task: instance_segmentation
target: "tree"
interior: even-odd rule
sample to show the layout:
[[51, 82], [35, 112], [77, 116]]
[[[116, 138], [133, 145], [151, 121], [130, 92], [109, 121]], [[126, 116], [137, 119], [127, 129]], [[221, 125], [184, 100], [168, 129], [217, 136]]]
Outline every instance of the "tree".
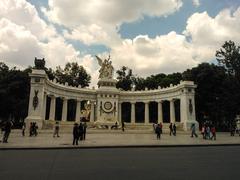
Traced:
[[90, 80], [91, 80], [91, 76], [87, 73], [83, 66], [79, 66], [77, 62], [71, 62], [73, 63], [68, 63], [66, 64], [64, 69], [63, 70], [60, 66], [56, 67], [55, 76], [58, 82], [63, 83], [67, 82], [69, 85], [74, 86], [76, 87], [80, 85], [81, 87], [85, 87], [89, 86]]
[[16, 70], [16, 68], [9, 69], [4, 63], [0, 63], [1, 64], [0, 73], [1, 78], [0, 79], [0, 109], [1, 109], [0, 113], [0, 117], [4, 119], [8, 119], [9, 118], [14, 119], [16, 124], [19, 120], [26, 118], [25, 117], [27, 116], [28, 104], [28, 100], [30, 88], [30, 79], [27, 71], [24, 71]]
[[227, 71], [230, 75], [234, 75], [240, 82], [240, 46], [236, 46], [236, 45], [233, 41], [229, 40], [231, 41], [226, 41], [220, 49], [216, 51], [216, 58], [220, 65], [224, 66], [227, 70]]
[[118, 81], [116, 85], [117, 88], [120, 88], [126, 91], [131, 89], [133, 85], [133, 81], [134, 75], [132, 74], [132, 70], [129, 68], [125, 66], [121, 66], [123, 67], [121, 69], [116, 71], [117, 75], [117, 79]]
[[203, 63], [198, 65], [198, 66], [191, 69], [186, 70], [183, 74], [184, 80], [189, 80], [194, 81], [194, 82], [197, 86], [195, 95], [196, 103], [196, 113], [197, 119], [200, 123], [201, 125], [204, 120], [205, 117], [208, 117], [209, 120], [216, 123], [220, 125], [226, 116], [224, 113], [225, 112], [224, 105], [226, 102], [223, 96], [223, 95], [226, 90], [225, 85], [224, 87], [224, 82], [227, 77], [226, 72], [224, 68], [213, 64], [205, 63]]

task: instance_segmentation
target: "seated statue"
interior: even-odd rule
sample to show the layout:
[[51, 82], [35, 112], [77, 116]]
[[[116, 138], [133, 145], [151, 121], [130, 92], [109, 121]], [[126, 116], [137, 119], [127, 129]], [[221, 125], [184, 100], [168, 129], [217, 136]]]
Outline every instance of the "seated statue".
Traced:
[[35, 67], [33, 68], [38, 69], [45, 69], [45, 59], [44, 58], [42, 59], [37, 59], [36, 56], [34, 61]]

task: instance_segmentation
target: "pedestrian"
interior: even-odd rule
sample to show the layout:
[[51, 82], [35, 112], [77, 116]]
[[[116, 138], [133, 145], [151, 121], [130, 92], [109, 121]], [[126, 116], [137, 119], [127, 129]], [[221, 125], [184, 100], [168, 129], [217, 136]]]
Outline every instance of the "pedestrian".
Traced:
[[8, 143], [8, 139], [11, 131], [12, 123], [11, 121], [7, 121], [4, 128], [3, 143]]
[[22, 136], [25, 136], [26, 123], [24, 122], [23, 121], [22, 130]]
[[176, 125], [174, 123], [173, 128], [173, 135], [176, 136]]
[[73, 129], [73, 145], [76, 145], [74, 144], [78, 145], [79, 133], [79, 128], [77, 123], [75, 123]]
[[80, 141], [83, 140], [83, 125], [84, 124], [80, 123], [79, 128], [79, 133], [78, 131], [79, 135], [79, 139]]
[[205, 136], [205, 124], [202, 126], [201, 133], [203, 137], [203, 139], [207, 138]]
[[206, 139], [210, 139], [211, 135], [211, 131], [209, 125], [206, 127]]
[[157, 123], [153, 123], [153, 131], [156, 132], [156, 127], [159, 125]]
[[160, 139], [161, 137], [161, 133], [160, 124], [157, 124], [156, 129], [155, 127], [155, 131], [157, 135], [157, 139]]
[[216, 140], [216, 129], [214, 125], [211, 127], [211, 132], [212, 136], [211, 137], [211, 141], [214, 137], [214, 140]]
[[30, 122], [29, 131], [29, 136], [32, 136], [33, 134], [33, 122]]
[[232, 123], [230, 126], [230, 132], [231, 134], [229, 135], [234, 136], [235, 134], [235, 127]]
[[173, 132], [173, 126], [171, 122], [169, 126], [170, 136], [171, 136]]
[[59, 122], [56, 122], [55, 124], [53, 137], [55, 137], [56, 134], [58, 138], [59, 136], [60, 138], [59, 134], [60, 126], [59, 127]]
[[191, 126], [191, 136], [192, 138], [194, 134], [195, 137], [199, 137], [198, 136], [196, 133], [196, 128], [194, 122]]
[[83, 124], [83, 140], [87, 139], [86, 138], [86, 133], [87, 125], [85, 121]]
[[163, 126], [161, 122], [159, 125], [160, 129], [160, 134], [164, 133], [163, 132], [162, 128], [163, 130]]
[[125, 129], [125, 125], [123, 120], [122, 122], [122, 130], [124, 133]]
[[38, 126], [36, 122], [34, 122], [33, 131], [34, 135], [37, 136], [38, 134]]

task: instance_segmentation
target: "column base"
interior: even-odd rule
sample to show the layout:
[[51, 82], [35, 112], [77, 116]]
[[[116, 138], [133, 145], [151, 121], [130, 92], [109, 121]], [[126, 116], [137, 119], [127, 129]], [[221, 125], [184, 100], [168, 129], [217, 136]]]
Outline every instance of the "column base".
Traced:
[[28, 116], [25, 120], [26, 126], [29, 130], [30, 124], [32, 122], [36, 122], [38, 127], [38, 129], [42, 129], [43, 125], [43, 119], [42, 119], [39, 117], [30, 117]]

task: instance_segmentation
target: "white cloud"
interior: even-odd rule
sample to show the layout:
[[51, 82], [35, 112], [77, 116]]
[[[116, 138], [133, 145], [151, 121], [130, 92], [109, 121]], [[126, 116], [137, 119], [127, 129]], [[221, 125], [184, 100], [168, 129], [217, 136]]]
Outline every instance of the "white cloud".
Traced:
[[30, 31], [28, 31], [25, 27], [17, 25], [13, 23], [10, 20], [3, 18], [1, 19], [0, 20], [0, 41], [1, 39], [0, 53], [1, 61], [6, 61], [12, 64], [16, 65], [25, 66], [31, 65], [35, 56], [41, 56], [42, 54], [42, 49], [40, 48], [40, 44], [35, 36], [32, 35]]
[[228, 9], [222, 11], [215, 17], [210, 17], [206, 12], [200, 13], [195, 13], [188, 19], [186, 29], [183, 34], [176, 34], [175, 32], [171, 32], [166, 35], [157, 36], [154, 38], [150, 38], [146, 35], [139, 35], [132, 40], [128, 39], [123, 40], [120, 46], [112, 48], [113, 62], [116, 67], [126, 65], [133, 69], [134, 72], [140, 75], [149, 75], [162, 72], [165, 73], [169, 73], [179, 71], [183, 71], [196, 65], [202, 62], [210, 61], [214, 59], [216, 50], [220, 48], [223, 43], [228, 40], [233, 40], [240, 44], [240, 7], [234, 12], [232, 12]]
[[185, 36], [176, 34], [175, 32], [170, 32], [169, 34], [155, 37], [156, 38], [149, 38], [147, 35], [143, 36], [138, 36], [132, 40], [124, 40], [121, 46], [115, 47], [112, 51], [113, 60], [113, 64], [118, 68], [125, 65], [133, 69], [134, 73], [145, 76], [150, 75], [156, 73], [166, 73], [180, 71], [193, 66], [197, 64], [198, 62], [195, 56], [193, 56], [193, 50], [191, 44], [187, 42]]
[[[65, 29], [64, 33], [64, 37], [68, 39], [74, 40], [78, 40], [88, 45], [95, 44], [102, 44], [106, 45], [111, 46], [118, 44], [121, 40], [120, 36], [111, 28], [105, 29], [107, 28], [103, 29], [102, 27], [95, 24], [92, 24], [88, 26], [82, 25], [75, 28], [70, 32], [66, 31]], [[107, 29], [107, 33], [106, 31]]]
[[220, 12], [217, 16], [213, 18], [208, 15], [207, 12], [200, 13], [196, 13], [194, 14], [188, 19], [186, 29], [184, 32], [185, 35], [190, 37], [192, 39], [192, 43], [197, 46], [208, 46], [217, 47], [221, 46], [224, 42], [225, 41], [229, 40], [240, 41], [240, 8], [239, 8], [234, 12], [232, 13], [230, 9], [226, 9]]
[[191, 0], [193, 1], [193, 5], [196, 7], [200, 6], [200, 0]]
[[174, 12], [178, 10], [182, 5], [182, 0], [153, 0], [149, 1], [143, 0], [120, 0], [110, 0], [112, 1], [104, 0], [91, 0], [87, 1], [83, 0], [72, 0], [71, 2], [63, 0], [49, 0], [49, 9], [42, 8], [42, 10], [48, 18], [52, 22], [63, 25], [71, 30], [65, 33], [65, 37], [67, 38], [79, 40], [86, 44], [100, 44], [109, 45], [113, 46], [121, 42], [119, 35], [117, 33], [119, 26], [125, 22], [133, 22], [143, 18], [144, 15], [149, 16], [165, 16]]
[[67, 43], [65, 39], [60, 35], [55, 30], [52, 25], [48, 25], [44, 20], [40, 18], [35, 7], [28, 2], [24, 0], [4, 0], [0, 2], [0, 54], [1, 60], [9, 64], [15, 65], [21, 67], [25, 67], [29, 65], [33, 65], [34, 57], [44, 57], [47, 61], [47, 66], [54, 67], [58, 65], [64, 65], [68, 61], [76, 61], [81, 62], [81, 59], [79, 58], [80, 52], [76, 50], [71, 44]]
[[159, 16], [166, 15], [172, 13], [180, 8], [182, 4], [182, 0], [153, 0], [149, 1], [143, 0], [120, 0], [110, 0], [112, 1], [104, 0], [91, 0], [87, 1], [83, 0], [72, 0], [71, 2], [64, 0], [49, 0], [49, 9], [42, 9], [52, 22], [58, 23], [64, 25], [68, 27], [75, 27], [80, 24], [87, 25], [95, 24], [102, 25], [107, 24], [117, 26], [125, 22], [132, 22], [142, 18], [144, 14], [145, 15], [154, 16]]
[[16, 24], [24, 27], [30, 31], [35, 36], [40, 39], [46, 39], [47, 37], [54, 36], [56, 32], [53, 26], [48, 25], [40, 18], [36, 9], [36, 8], [25, 0], [1, 0], [0, 3], [0, 18], [5, 18]]

